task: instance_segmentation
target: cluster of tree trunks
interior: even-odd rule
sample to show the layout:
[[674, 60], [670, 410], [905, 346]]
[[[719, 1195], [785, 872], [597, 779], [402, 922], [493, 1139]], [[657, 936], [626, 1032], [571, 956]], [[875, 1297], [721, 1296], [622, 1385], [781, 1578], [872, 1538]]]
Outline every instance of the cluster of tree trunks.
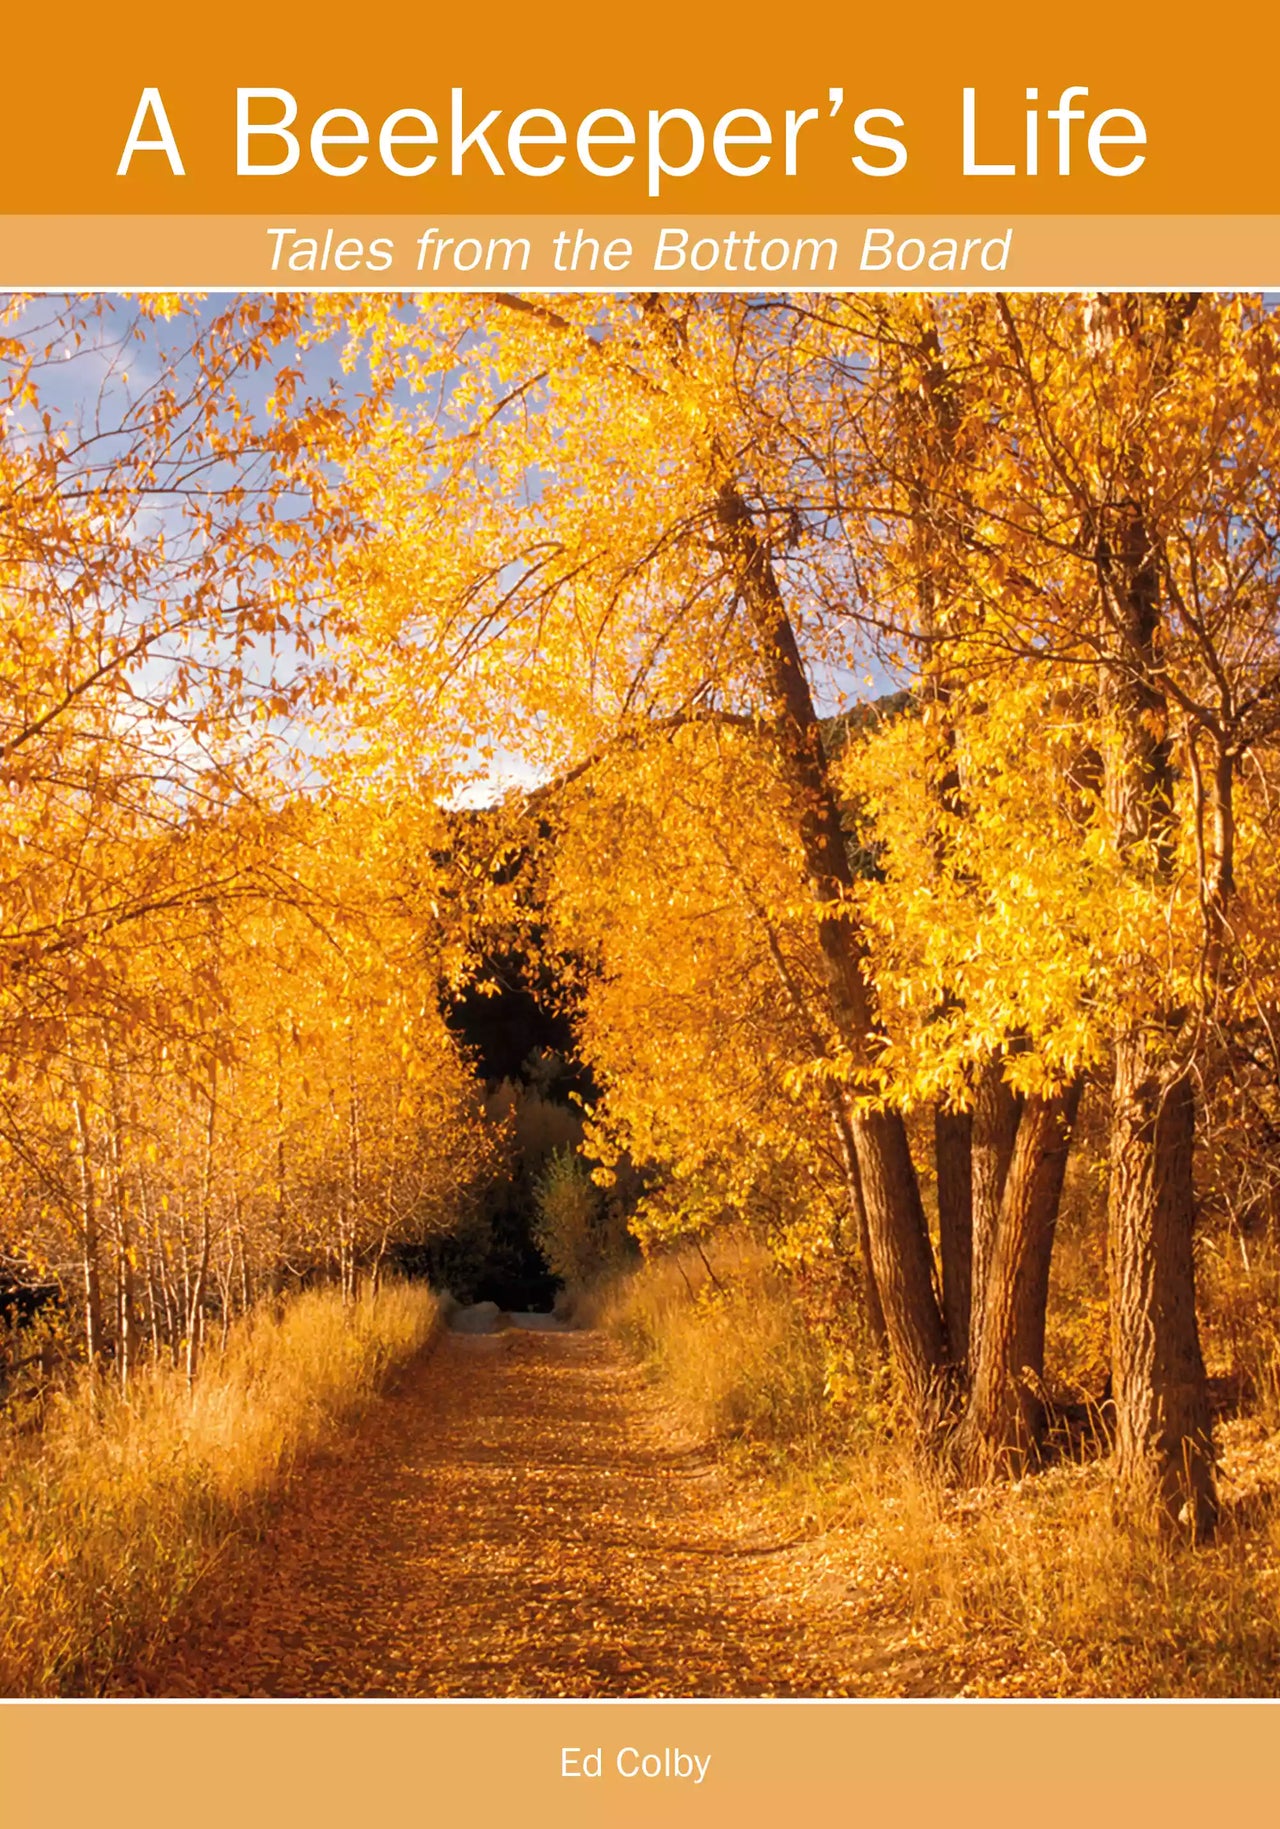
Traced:
[[[895, 1109], [870, 1110], [854, 1096], [845, 1115], [855, 1148], [850, 1161], [850, 1198], [867, 1241], [869, 1281], [901, 1382], [927, 1442], [974, 1480], [1023, 1469], [1038, 1460], [1045, 1437], [1044, 1342], [1052, 1248], [1081, 1082], [1044, 1096], [1016, 1099], [995, 1059], [974, 1088], [973, 1111], [939, 1109], [935, 1129], [941, 1264], [939, 1277], [904, 1119]], [[1110, 1219], [1116, 1470], [1121, 1491], [1131, 1504], [1154, 1500], [1162, 1514], [1208, 1535], [1216, 1518], [1208, 1394], [1197, 1334], [1192, 1253], [1194, 1104], [1187, 1072], [1168, 1076], [1158, 1039], [1139, 1029], [1116, 1037]], [[850, 911], [854, 882], [813, 698], [772, 561], [741, 492], [726, 478], [717, 493], [718, 528], [756, 637], [774, 711], [773, 739], [794, 795], [835, 1028], [858, 1074], [873, 1074], [880, 1031], [867, 982], [865, 938]], [[1122, 729], [1115, 751], [1137, 823], [1170, 803], [1146, 691], [1114, 694]], [[1137, 609], [1130, 641], [1152, 640], [1150, 607]], [[1142, 590], [1140, 559], [1131, 579], [1131, 595]]]

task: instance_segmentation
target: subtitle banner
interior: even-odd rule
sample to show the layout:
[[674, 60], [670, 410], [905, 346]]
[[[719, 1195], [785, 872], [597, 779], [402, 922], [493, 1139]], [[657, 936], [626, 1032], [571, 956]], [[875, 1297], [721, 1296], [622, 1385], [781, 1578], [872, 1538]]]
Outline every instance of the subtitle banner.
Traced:
[[1280, 215], [866, 216], [442, 215], [292, 215], [272, 216], [102, 215], [0, 217], [6, 284], [26, 290], [241, 289], [541, 289], [949, 290], [1102, 288], [1266, 289], [1280, 281]]

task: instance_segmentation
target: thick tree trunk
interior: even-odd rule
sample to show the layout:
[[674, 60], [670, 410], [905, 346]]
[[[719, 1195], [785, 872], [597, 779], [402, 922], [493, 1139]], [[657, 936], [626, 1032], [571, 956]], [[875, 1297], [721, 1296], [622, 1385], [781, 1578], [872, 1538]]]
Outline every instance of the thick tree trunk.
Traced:
[[972, 1200], [972, 1286], [969, 1352], [972, 1362], [977, 1360], [991, 1264], [994, 1257], [1005, 1185], [1016, 1141], [1023, 1103], [1005, 1079], [1003, 1058], [989, 1060], [977, 1078], [972, 1123], [971, 1156]]
[[934, 1265], [920, 1193], [903, 1121], [897, 1112], [885, 1111], [856, 1116], [852, 1120], [863, 1191], [874, 1280], [893, 1357], [919, 1421], [931, 1429], [938, 1421], [947, 1396], [942, 1380], [946, 1351], [942, 1320], [934, 1288]]
[[886, 1362], [890, 1349], [883, 1309], [876, 1283], [865, 1204], [860, 1201], [857, 1211], [857, 1229], [861, 1275], [861, 1292], [864, 1320], [877, 1358]]
[[850, 1203], [855, 1222], [859, 1256], [864, 1321], [877, 1355], [884, 1358], [890, 1349], [883, 1309], [877, 1286], [856, 1143], [848, 1114], [842, 1100], [836, 1100], [835, 1122], [840, 1139]]
[[1071, 1135], [1081, 1093], [1078, 1082], [1058, 1096], [1026, 1101], [1004, 1187], [999, 1224], [988, 1277], [969, 1407], [956, 1440], [957, 1461], [967, 1476], [980, 1481], [1001, 1470], [1018, 1474], [1039, 1456], [1045, 1421], [1042, 1399], [1045, 1326], [1052, 1249]]
[[1211, 1534], [1217, 1518], [1211, 1416], [1196, 1316], [1192, 1168], [1195, 1114], [1191, 1075], [1167, 1069], [1161, 1044], [1135, 1027], [1117, 1039], [1109, 1201], [1113, 1389], [1116, 1411], [1115, 1470], [1123, 1499], [1140, 1510], [1154, 1503], [1162, 1516], [1188, 1524], [1198, 1538]]
[[934, 1133], [943, 1307], [950, 1357], [955, 1366], [965, 1368], [969, 1363], [970, 1347], [973, 1249], [972, 1138], [972, 1114], [935, 1108]]
[[[1115, 1039], [1109, 1202], [1109, 1251], [1117, 1482], [1123, 1501], [1143, 1509], [1154, 1499], [1160, 1514], [1172, 1520], [1184, 1514], [1197, 1537], [1211, 1533], [1217, 1513], [1210, 1409], [1197, 1325], [1194, 1268], [1194, 1099], [1189, 1064], [1177, 1057], [1181, 1012], [1164, 1008], [1148, 1018], [1122, 1016]], [[1111, 729], [1105, 757], [1107, 802], [1119, 850], [1136, 876], [1158, 885], [1171, 884], [1174, 868], [1174, 786], [1167, 702], [1159, 686], [1160, 581], [1157, 559], [1142, 513], [1132, 505], [1121, 508], [1102, 531], [1100, 567], [1105, 602], [1115, 629], [1115, 651], [1107, 705]], [[1142, 957], [1134, 960], [1135, 991], [1157, 966]]]
[[[817, 938], [826, 972], [833, 1024], [856, 1072], [873, 1075], [879, 1032], [865, 975], [866, 943], [852, 910], [853, 880], [834, 794], [829, 781], [818, 720], [792, 628], [768, 554], [737, 485], [725, 481], [717, 497], [717, 522], [754, 634], [773, 713], [773, 733], [782, 767], [799, 809], [799, 832], [811, 893], [817, 906]], [[933, 1259], [920, 1192], [902, 1116], [891, 1110], [865, 1112], [851, 1106], [850, 1122], [855, 1142], [876, 1284], [895, 1363], [918, 1419], [926, 1428], [937, 1418], [947, 1357], [942, 1317], [935, 1292]]]
[[877, 1357], [885, 1359], [890, 1349], [883, 1308], [876, 1280], [867, 1215], [855, 1145], [850, 1153], [860, 1266], [864, 1317]]

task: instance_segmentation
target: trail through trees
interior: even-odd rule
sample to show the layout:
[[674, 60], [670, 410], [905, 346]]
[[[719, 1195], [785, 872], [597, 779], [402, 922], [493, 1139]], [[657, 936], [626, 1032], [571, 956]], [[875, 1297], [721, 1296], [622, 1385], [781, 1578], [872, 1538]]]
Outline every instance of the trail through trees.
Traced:
[[351, 1447], [301, 1475], [254, 1560], [211, 1578], [197, 1613], [147, 1669], [124, 1673], [115, 1693], [230, 1696], [779, 1695], [938, 1693], [937, 1679], [906, 1646], [869, 1641], [844, 1619], [847, 1586], [828, 1574], [821, 1542], [790, 1542], [733, 1496], [703, 1446], [681, 1434], [643, 1382], [600, 1334], [512, 1330], [474, 1337], [451, 1334], [375, 1409]]

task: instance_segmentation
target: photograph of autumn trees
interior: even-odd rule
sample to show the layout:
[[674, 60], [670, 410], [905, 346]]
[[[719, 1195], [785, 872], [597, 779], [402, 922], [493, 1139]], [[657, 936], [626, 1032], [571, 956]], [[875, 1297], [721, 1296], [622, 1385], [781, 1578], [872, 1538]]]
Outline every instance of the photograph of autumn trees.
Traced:
[[12, 297], [0, 326], [0, 1688], [12, 1695], [1254, 1695], [1278, 1690], [1280, 1634], [1280, 320], [1257, 296], [971, 295]]

